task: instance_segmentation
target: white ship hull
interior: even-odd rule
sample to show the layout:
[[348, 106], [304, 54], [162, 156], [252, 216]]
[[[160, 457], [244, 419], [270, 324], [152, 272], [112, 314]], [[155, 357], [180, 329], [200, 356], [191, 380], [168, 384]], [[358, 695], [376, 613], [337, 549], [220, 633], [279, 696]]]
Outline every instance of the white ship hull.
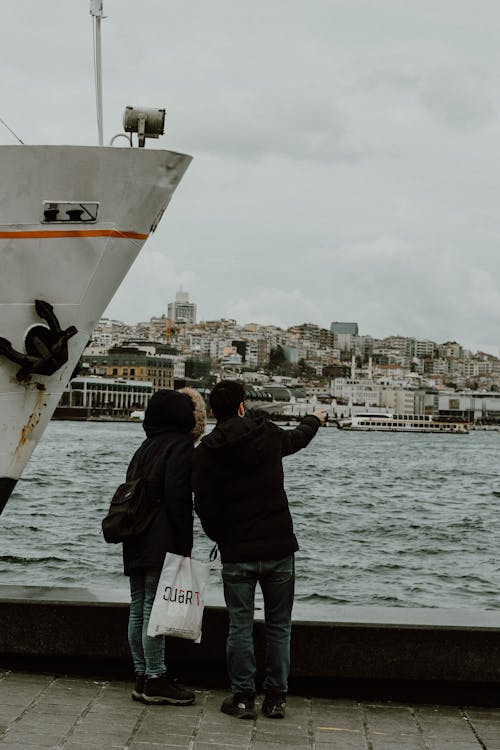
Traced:
[[[192, 157], [167, 151], [125, 148], [54, 146], [0, 146], [0, 346], [4, 347], [0, 352], [0, 513], [54, 411], [96, 323], [102, 315], [147, 238], [157, 224]], [[67, 338], [67, 343], [54, 343], [55, 360], [62, 359], [67, 348], [67, 359], [53, 372], [43, 374], [55, 367], [53, 359], [32, 372], [6, 353], [9, 342], [16, 353], [29, 354], [30, 344], [50, 357], [43, 342], [58, 338], [50, 332], [51, 322], [35, 309], [35, 299], [48, 304]], [[66, 210], [84, 208], [69, 215]]]

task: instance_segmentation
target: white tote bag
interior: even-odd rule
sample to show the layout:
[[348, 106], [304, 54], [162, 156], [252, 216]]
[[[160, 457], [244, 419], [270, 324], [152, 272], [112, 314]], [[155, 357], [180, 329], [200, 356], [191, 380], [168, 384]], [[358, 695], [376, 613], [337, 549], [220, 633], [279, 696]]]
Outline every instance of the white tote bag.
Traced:
[[147, 631], [147, 635], [154, 637], [162, 634], [197, 641], [201, 640], [201, 631], [206, 589], [208, 582], [211, 565], [194, 561], [189, 557], [185, 557], [168, 552], [165, 558], [152, 609]]

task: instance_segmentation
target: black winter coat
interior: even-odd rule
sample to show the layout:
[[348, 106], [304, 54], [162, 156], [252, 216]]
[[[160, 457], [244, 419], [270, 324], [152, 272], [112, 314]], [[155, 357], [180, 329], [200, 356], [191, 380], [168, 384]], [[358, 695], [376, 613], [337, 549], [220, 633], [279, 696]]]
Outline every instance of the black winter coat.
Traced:
[[167, 430], [146, 438], [133, 457], [127, 471], [127, 481], [130, 479], [137, 461], [141, 462], [146, 478], [146, 490], [148, 499], [152, 502], [158, 502], [161, 506], [158, 514], [150, 526], [141, 534], [123, 543], [123, 559], [125, 576], [139, 569], [161, 568], [167, 551], [186, 556], [190, 555], [193, 542], [193, 508], [190, 475], [191, 462], [194, 448], [192, 437], [188, 434]]
[[284, 486], [282, 458], [303, 448], [312, 440], [320, 425], [319, 419], [311, 415], [303, 418], [298, 427], [292, 430], [283, 430], [265, 418], [235, 417], [219, 422], [211, 433], [205, 437], [194, 451], [192, 480], [195, 499], [195, 508], [206, 534], [218, 544], [222, 562], [238, 562], [279, 559], [296, 551], [298, 547]]

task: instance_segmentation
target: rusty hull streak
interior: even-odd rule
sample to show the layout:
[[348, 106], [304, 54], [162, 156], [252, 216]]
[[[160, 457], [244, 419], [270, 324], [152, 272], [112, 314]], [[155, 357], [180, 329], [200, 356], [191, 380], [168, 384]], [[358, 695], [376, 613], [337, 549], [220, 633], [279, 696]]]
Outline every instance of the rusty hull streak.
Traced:
[[16, 456], [29, 439], [40, 420], [43, 407], [47, 405], [43, 400], [46, 388], [44, 384], [36, 383], [37, 387], [36, 404], [27, 422], [23, 427], [21, 431], [21, 434], [15, 453]]

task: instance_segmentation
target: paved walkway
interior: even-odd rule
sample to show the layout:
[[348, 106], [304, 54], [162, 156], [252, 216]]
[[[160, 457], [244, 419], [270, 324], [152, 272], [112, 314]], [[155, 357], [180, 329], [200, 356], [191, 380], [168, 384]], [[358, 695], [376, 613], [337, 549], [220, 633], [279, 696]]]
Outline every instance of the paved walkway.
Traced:
[[395, 750], [500, 750], [500, 709], [462, 708], [320, 699], [290, 696], [285, 720], [270, 720], [260, 714], [255, 722], [238, 720], [220, 713], [220, 705], [225, 694], [218, 690], [198, 690], [195, 706], [179, 708], [160, 706], [147, 707], [132, 701], [130, 697], [132, 684], [0, 671], [0, 750], [173, 750], [177, 748], [190, 750]]

